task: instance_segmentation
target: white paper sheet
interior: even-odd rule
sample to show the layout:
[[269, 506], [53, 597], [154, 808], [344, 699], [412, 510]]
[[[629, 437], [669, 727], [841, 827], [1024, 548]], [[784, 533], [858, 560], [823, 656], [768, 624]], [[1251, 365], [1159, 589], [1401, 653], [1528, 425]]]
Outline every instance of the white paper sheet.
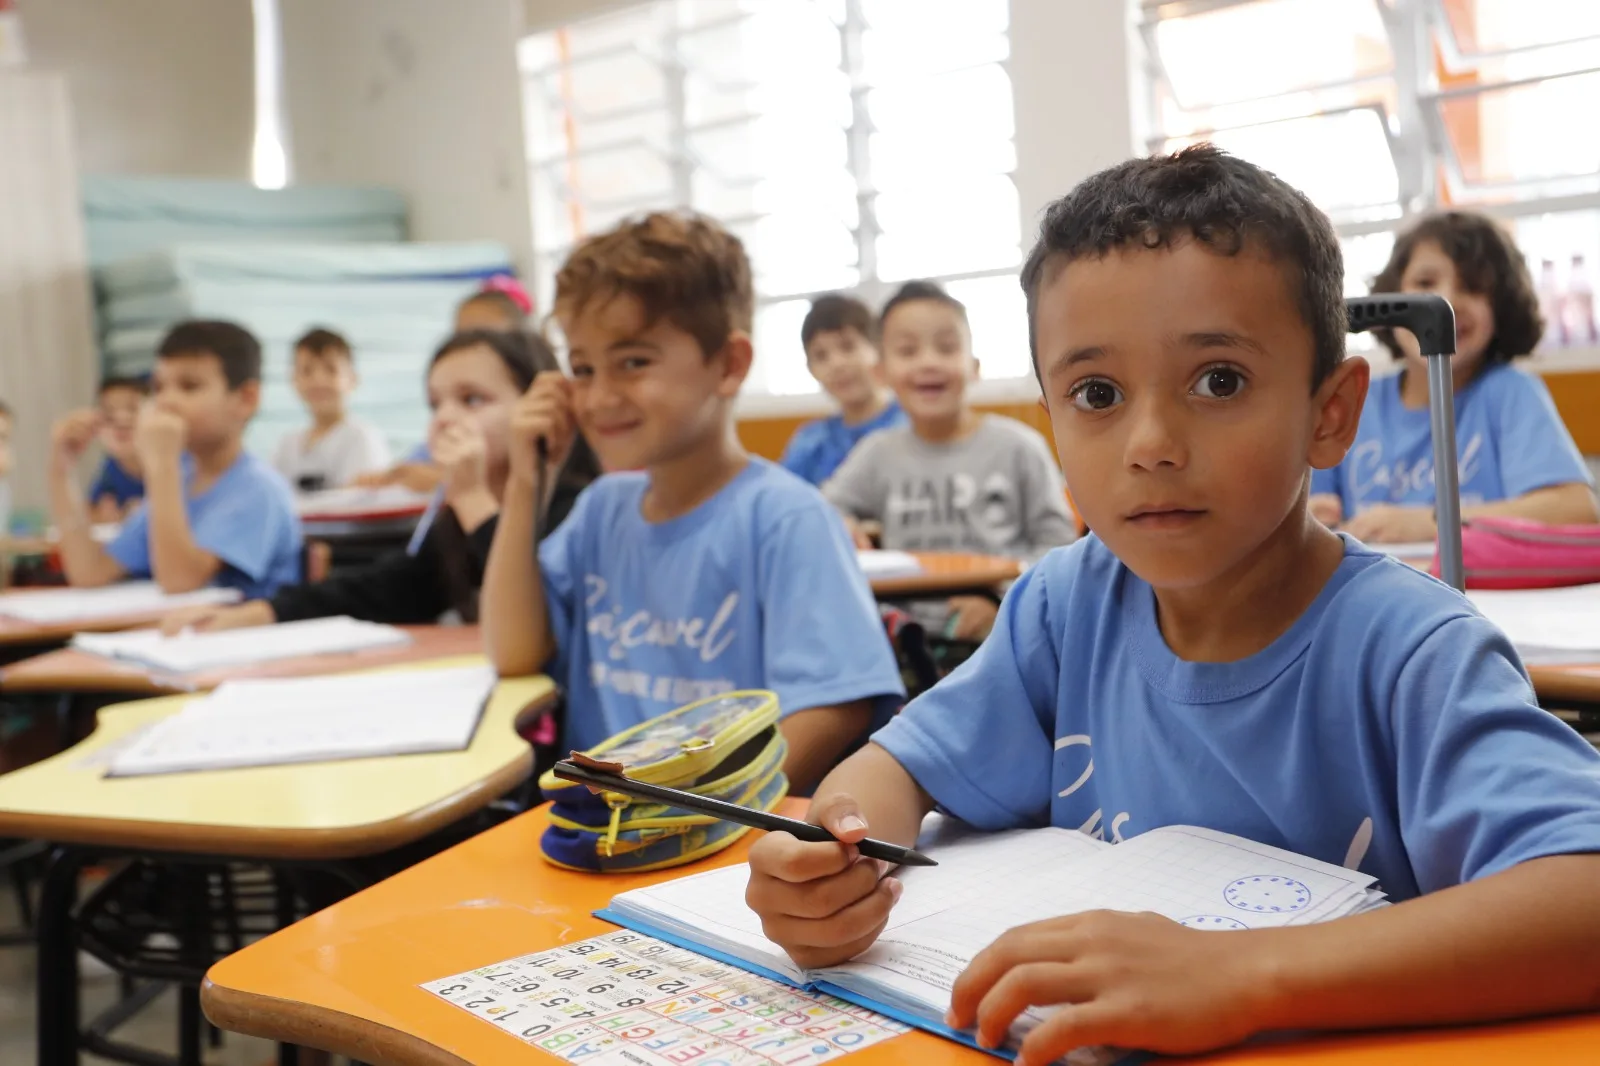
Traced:
[[0, 596], [0, 614], [19, 620], [41, 624], [59, 624], [147, 614], [154, 615], [186, 606], [237, 602], [242, 597], [236, 589], [208, 588], [188, 593], [172, 595], [164, 593], [154, 581], [122, 583], [93, 589], [66, 588], [6, 593]]
[[155, 628], [105, 634], [78, 634], [71, 642], [74, 647], [108, 657], [135, 662], [158, 670], [185, 673], [322, 654], [337, 654], [407, 644], [411, 638], [399, 628], [337, 616], [265, 626], [201, 633], [185, 632], [168, 638]]

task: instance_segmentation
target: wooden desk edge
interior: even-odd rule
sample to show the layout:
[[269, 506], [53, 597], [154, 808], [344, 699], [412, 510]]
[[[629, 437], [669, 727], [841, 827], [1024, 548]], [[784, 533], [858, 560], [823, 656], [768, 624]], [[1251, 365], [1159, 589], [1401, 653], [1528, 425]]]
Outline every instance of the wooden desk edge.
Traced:
[[[23, 813], [3, 817], [6, 835], [94, 847], [277, 860], [321, 860], [358, 858], [387, 851], [419, 839], [483, 807], [530, 777], [534, 767], [532, 747], [524, 744], [517, 757], [488, 776], [427, 807], [386, 821], [327, 829], [283, 829], [91, 818]], [[554, 690], [524, 706], [514, 720], [514, 725], [545, 708], [557, 698]]]
[[345, 1013], [290, 1000], [239, 991], [217, 982], [208, 973], [201, 986], [201, 1006], [208, 1019], [221, 1030], [324, 1050], [359, 1062], [406, 1063], [410, 1066], [469, 1066], [473, 1064], [411, 1034]]
[[1600, 703], [1600, 673], [1580, 673], [1570, 667], [1554, 666], [1533, 666], [1528, 669], [1535, 691], [1541, 701], [1558, 700], [1569, 700], [1586, 703]]

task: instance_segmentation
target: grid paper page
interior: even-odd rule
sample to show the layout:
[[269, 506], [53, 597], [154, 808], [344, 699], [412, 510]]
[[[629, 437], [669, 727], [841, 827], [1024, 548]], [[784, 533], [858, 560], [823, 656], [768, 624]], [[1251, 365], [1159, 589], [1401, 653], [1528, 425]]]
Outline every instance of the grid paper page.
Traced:
[[169, 637], [154, 629], [105, 634], [77, 634], [71, 642], [74, 647], [108, 657], [137, 662], [158, 670], [184, 673], [314, 655], [345, 653], [406, 644], [411, 639], [404, 631], [392, 626], [360, 621], [344, 615], [247, 628], [197, 633], [187, 632]]
[[168, 595], [154, 582], [127, 582], [99, 588], [68, 588], [0, 594], [0, 615], [38, 624], [53, 624], [146, 614], [155, 614], [187, 606], [236, 602], [242, 597], [236, 589], [207, 588], [184, 594]]
[[640, 934], [620, 931], [425, 983], [422, 988], [525, 1042], [563, 1060], [594, 1066], [674, 1066], [690, 1062], [728, 1066], [816, 1066], [906, 1032], [905, 1026], [833, 997], [800, 992]]

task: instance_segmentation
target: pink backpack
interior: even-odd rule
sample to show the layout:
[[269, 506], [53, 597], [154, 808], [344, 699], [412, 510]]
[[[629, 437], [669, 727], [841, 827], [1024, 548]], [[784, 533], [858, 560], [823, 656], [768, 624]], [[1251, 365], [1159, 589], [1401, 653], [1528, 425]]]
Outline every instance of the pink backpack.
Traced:
[[[1560, 587], [1600, 582], [1600, 525], [1549, 525], [1525, 519], [1506, 517], [1483, 517], [1462, 521], [1463, 562], [1467, 588], [1484, 589], [1522, 589]], [[1437, 577], [1441, 572], [1437, 551], [1429, 571]]]

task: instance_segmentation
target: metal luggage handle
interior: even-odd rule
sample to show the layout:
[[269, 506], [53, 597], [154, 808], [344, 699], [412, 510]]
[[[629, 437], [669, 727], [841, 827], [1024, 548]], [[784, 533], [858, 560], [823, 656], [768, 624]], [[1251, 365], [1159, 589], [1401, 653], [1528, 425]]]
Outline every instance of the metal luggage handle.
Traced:
[[1439, 560], [1442, 580], [1458, 590], [1464, 590], [1458, 467], [1450, 357], [1455, 353], [1455, 318], [1450, 302], [1435, 294], [1379, 294], [1346, 299], [1347, 330], [1354, 334], [1378, 328], [1402, 327], [1410, 330], [1417, 339], [1428, 368], [1430, 423], [1434, 457]]

